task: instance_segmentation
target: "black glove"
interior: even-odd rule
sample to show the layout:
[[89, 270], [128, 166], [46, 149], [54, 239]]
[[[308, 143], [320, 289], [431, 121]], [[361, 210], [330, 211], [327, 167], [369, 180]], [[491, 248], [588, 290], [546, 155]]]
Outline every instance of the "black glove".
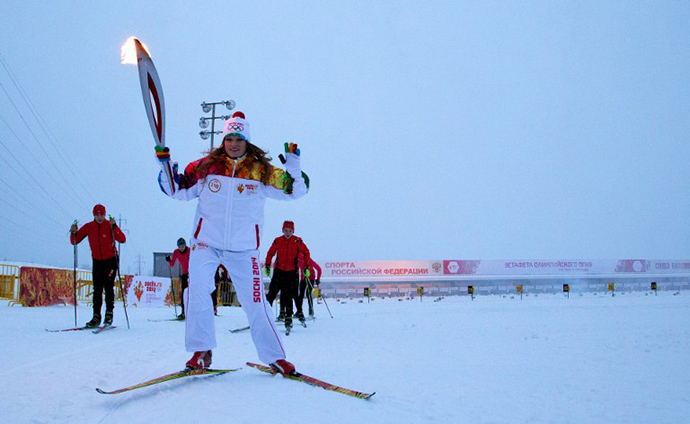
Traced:
[[170, 255], [166, 255], [165, 258], [165, 259], [169, 264], [171, 261], [171, 257]]
[[319, 286], [320, 282], [320, 279], [316, 279], [315, 281], [314, 279], [314, 284], [315, 286]]

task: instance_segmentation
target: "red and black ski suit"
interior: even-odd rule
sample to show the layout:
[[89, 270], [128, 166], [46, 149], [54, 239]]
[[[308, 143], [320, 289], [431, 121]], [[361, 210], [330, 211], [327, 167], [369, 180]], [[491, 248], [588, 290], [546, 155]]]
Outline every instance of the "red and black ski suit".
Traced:
[[174, 250], [169, 264], [170, 268], [174, 266], [176, 262], [180, 262], [181, 273], [180, 277], [181, 281], [181, 289], [179, 299], [182, 311], [182, 315], [184, 315], [184, 303], [183, 298], [184, 290], [188, 287], [189, 279], [189, 274], [188, 267], [189, 269], [190, 248], [186, 246], [184, 252], [180, 252], [179, 248]]
[[[300, 280], [298, 292], [295, 301], [297, 312], [298, 315], [303, 313], [303, 303], [305, 292], [307, 295], [309, 310], [309, 315], [313, 317], [314, 313], [312, 294], [312, 287], [319, 284], [322, 271], [321, 267], [312, 259], [309, 259], [308, 267], [305, 263], [303, 254], [298, 256], [298, 266], [300, 270]], [[305, 276], [305, 272], [308, 268], [310, 275], [309, 279], [310, 283], [308, 285]]]
[[310, 259], [310, 252], [306, 245], [301, 238], [293, 235], [289, 238], [282, 236], [276, 238], [269, 249], [264, 265], [270, 268], [274, 254], [276, 257], [276, 264], [266, 298], [271, 305], [279, 290], [281, 293], [280, 297], [281, 311], [285, 306], [285, 320], [286, 324], [290, 324], [292, 320], [293, 308], [293, 300], [297, 295], [299, 276], [297, 260], [300, 253], [308, 262]]
[[[88, 237], [93, 263], [92, 275], [93, 285], [93, 314], [100, 316], [103, 299], [103, 292], [105, 288], [106, 311], [112, 312], [114, 308], [114, 281], [118, 267], [118, 260], [115, 242], [125, 243], [127, 239], [117, 225], [111, 225], [109, 221], [105, 220], [100, 224], [94, 220], [80, 227], [76, 234], [76, 244], [80, 243], [84, 238]], [[75, 235], [70, 232], [70, 243], [75, 245]]]

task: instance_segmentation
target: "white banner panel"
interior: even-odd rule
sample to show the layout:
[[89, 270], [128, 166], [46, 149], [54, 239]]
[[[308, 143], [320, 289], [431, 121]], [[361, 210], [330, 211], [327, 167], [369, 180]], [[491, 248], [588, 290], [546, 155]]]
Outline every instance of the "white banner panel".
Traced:
[[137, 307], [151, 307], [164, 306], [165, 299], [170, 289], [171, 282], [170, 278], [144, 276], [134, 276], [131, 284], [127, 292], [127, 301], [128, 305], [133, 305]]
[[444, 275], [496, 275], [500, 276], [521, 275], [581, 275], [627, 273], [644, 273], [648, 272], [649, 261], [642, 259], [594, 260], [561, 259], [563, 260], [443, 260]]
[[427, 276], [438, 276], [443, 275], [443, 266], [442, 261], [344, 261], [342, 262], [325, 262], [321, 269], [323, 273], [322, 278], [351, 278], [374, 277], [404, 277]]
[[690, 273], [690, 260], [652, 260], [648, 262], [647, 273], [658, 274], [685, 274]]
[[509, 278], [513, 276], [555, 276], [634, 275], [639, 276], [657, 274], [690, 274], [690, 260], [611, 259], [607, 260], [577, 259], [480, 260], [457, 260], [417, 261], [330, 261], [322, 264], [322, 277], [328, 281], [367, 280], [412, 280], [418, 277], [422, 280], [437, 277], [450, 277], [457, 276], [478, 277], [489, 276]]

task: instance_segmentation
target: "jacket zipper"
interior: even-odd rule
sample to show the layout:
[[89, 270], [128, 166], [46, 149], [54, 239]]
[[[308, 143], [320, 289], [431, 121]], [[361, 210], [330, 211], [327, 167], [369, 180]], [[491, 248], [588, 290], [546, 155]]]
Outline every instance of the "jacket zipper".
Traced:
[[100, 255], [99, 260], [103, 260], [102, 246], [101, 239], [102, 239], [101, 232], [101, 224], [98, 224], [97, 222], [98, 230], [98, 237], [99, 243], [98, 241], [99, 247], [99, 253]]
[[224, 244], [225, 248], [229, 250], [228, 241], [228, 234], [231, 233], [231, 228], [233, 224], [232, 220], [230, 219], [232, 216], [233, 200], [235, 188], [235, 181], [234, 181], [237, 164], [239, 163], [239, 159], [237, 160], [233, 160], [233, 169], [231, 177], [230, 186], [230, 193], [228, 197], [227, 204], [228, 216], [226, 216], [226, 220], [229, 224], [226, 229]]

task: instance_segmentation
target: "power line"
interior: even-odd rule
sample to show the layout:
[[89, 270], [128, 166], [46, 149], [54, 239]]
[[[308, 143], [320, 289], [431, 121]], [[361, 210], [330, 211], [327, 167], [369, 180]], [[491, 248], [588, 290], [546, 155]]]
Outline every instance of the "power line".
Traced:
[[[0, 216], [0, 223], [4, 224], [9, 228], [15, 231], [23, 232], [27, 235], [29, 235], [37, 238], [37, 240], [46, 241], [46, 238], [56, 241], [62, 238], [56, 233], [48, 233], [42, 230], [40, 225], [36, 226], [33, 228], [28, 228], [25, 226], [17, 223], [7, 218]], [[11, 226], [8, 226], [7, 223], [11, 224]]]
[[[27, 174], [46, 195], [50, 198], [57, 207], [67, 215], [71, 217], [71, 214], [67, 210], [63, 208], [43, 186], [43, 185], [34, 178], [32, 174], [27, 171], [21, 163], [4, 144], [0, 140], [0, 144], [7, 149], [10, 154], [24, 170]], [[20, 174], [17, 171], [4, 157], [0, 156], [0, 157], [16, 174]]]
[[[77, 168], [73, 162], [65, 158], [62, 153], [62, 149], [58, 149], [58, 143], [56, 138], [52, 132], [47, 129], [47, 125], [44, 120], [10, 68], [4, 57], [0, 53], [0, 61], [8, 74], [15, 87], [24, 100], [35, 119], [48, 137], [48, 139], [55, 150], [58, 154], [69, 171], [77, 180], [77, 181], [87, 195], [93, 200], [94, 198], [90, 191], [86, 188], [82, 182], [88, 180], [75, 174], [75, 170], [78, 172]], [[70, 158], [68, 154], [66, 158]]]
[[[38, 144], [40, 148], [46, 156], [53, 167], [62, 178], [75, 195], [85, 205], [87, 204], [79, 195], [60, 170], [60, 169], [47, 152], [40, 141], [31, 128], [15, 103], [12, 99], [2, 83], [0, 81], [0, 86], [24, 124]], [[15, 136], [22, 145], [22, 142], [6, 121], [2, 119], [5, 124]], [[33, 158], [38, 161], [39, 160], [32, 155]], [[44, 166], [44, 171], [48, 171]]]
[[[18, 192], [9, 184], [5, 180], [0, 179], [0, 181], [12, 191], [20, 199], [25, 202], [28, 206], [30, 210], [41, 210], [44, 209], [37, 206], [31, 202], [24, 196]], [[54, 219], [51, 214], [46, 214], [45, 217], [49, 219], [58, 225], [63, 225]]]
[[141, 269], [142, 263], [145, 264], [147, 264], [146, 263], [145, 259], [144, 261], [141, 254], [138, 254], [137, 257], [137, 261], [133, 262], [137, 264], [138, 264], [138, 274], [136, 275], [141, 275]]
[[[26, 210], [23, 211], [19, 209], [16, 205], [8, 201], [4, 198], [0, 198], [0, 202], [1, 201], [17, 211], [23, 216], [27, 216]], [[31, 209], [28, 210], [34, 211], [35, 215], [40, 215], [39, 213]], [[44, 218], [44, 216], [38, 216], [38, 218]], [[62, 224], [56, 223], [60, 226]], [[31, 218], [35, 220], [37, 218]]]

